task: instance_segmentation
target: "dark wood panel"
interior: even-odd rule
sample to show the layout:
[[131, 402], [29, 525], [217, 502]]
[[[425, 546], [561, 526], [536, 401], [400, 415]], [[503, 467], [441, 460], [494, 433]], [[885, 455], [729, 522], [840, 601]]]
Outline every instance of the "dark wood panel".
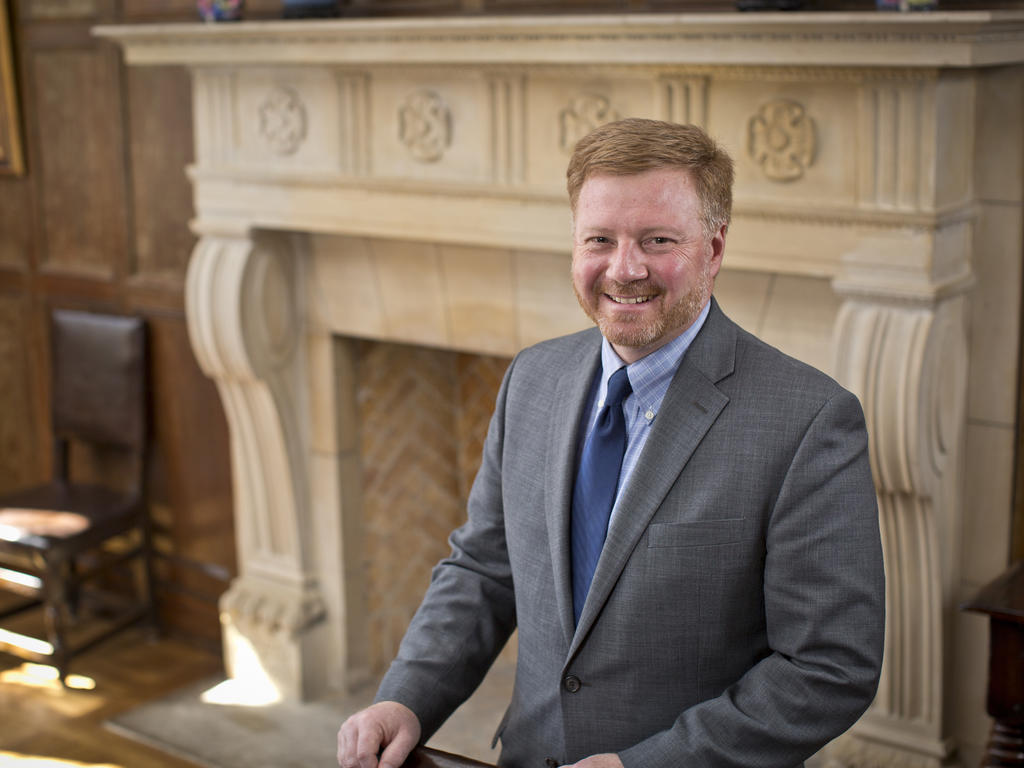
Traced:
[[19, 4], [21, 17], [27, 21], [83, 20], [94, 21], [112, 14], [114, 0], [22, 0]]
[[227, 429], [226, 421], [214, 384], [199, 370], [189, 343], [184, 317], [180, 312], [152, 314], [148, 317], [151, 358], [153, 426], [153, 457], [150, 487], [151, 506], [158, 534], [159, 551], [165, 556], [159, 568], [164, 619], [171, 627], [189, 635], [217, 643], [219, 636], [216, 601], [236, 571], [236, 558]]
[[36, 423], [40, 410], [38, 399], [46, 397], [37, 368], [35, 336], [28, 299], [16, 294], [0, 293], [0, 493], [28, 485], [41, 478], [45, 469], [40, 461], [41, 435], [44, 426]]
[[187, 72], [179, 67], [130, 68], [126, 73], [128, 98], [127, 102], [134, 225], [134, 262], [130, 271], [138, 278], [182, 283], [195, 238], [187, 227], [193, 212], [191, 185], [185, 174], [185, 167], [193, 162], [191, 86]]
[[12, 268], [0, 263], [0, 292], [6, 293], [17, 294], [28, 291], [31, 282], [30, 276], [23, 271], [23, 269], [16, 267]]
[[175, 19], [186, 21], [194, 21], [198, 19], [195, 0], [122, 0], [122, 14], [124, 20], [134, 23], [141, 22], [151, 18], [158, 18], [164, 21]]
[[125, 221], [124, 178], [118, 64], [115, 52], [107, 48], [79, 50], [36, 50], [30, 56], [36, 113], [34, 124], [40, 160], [40, 230], [36, 234], [42, 268], [49, 271], [114, 279], [123, 261]]
[[19, 179], [0, 179], [0, 234], [0, 267], [5, 267], [24, 272], [29, 269], [31, 254], [31, 210], [30, 187], [27, 181]]
[[81, 304], [81, 309], [101, 311], [113, 311], [109, 308], [118, 305], [119, 285], [99, 275], [40, 274], [35, 273], [32, 282], [33, 288], [39, 295], [64, 303], [71, 302]]
[[132, 312], [141, 313], [167, 311], [180, 314], [184, 311], [184, 284], [182, 276], [175, 276], [162, 280], [158, 280], [151, 277], [139, 278], [128, 281], [121, 292], [127, 308]]

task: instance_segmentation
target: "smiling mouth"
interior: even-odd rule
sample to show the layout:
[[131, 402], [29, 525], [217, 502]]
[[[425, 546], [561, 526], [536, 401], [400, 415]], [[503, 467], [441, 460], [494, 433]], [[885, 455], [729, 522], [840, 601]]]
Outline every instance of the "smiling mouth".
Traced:
[[645, 303], [651, 300], [652, 296], [619, 297], [606, 294], [607, 297], [614, 302], [620, 304], [629, 304], [629, 305]]

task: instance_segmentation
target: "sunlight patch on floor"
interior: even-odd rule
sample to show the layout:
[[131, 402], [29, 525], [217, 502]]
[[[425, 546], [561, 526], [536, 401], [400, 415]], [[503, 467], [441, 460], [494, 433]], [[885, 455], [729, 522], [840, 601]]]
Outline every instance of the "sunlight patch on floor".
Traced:
[[0, 768], [125, 768], [121, 765], [110, 763], [87, 763], [71, 760], [22, 754], [8, 751], [0, 750]]
[[35, 654], [48, 655], [53, 654], [54, 650], [53, 646], [44, 640], [19, 633], [0, 628], [0, 642], [17, 647]]
[[[24, 663], [17, 667], [0, 671], [0, 683], [9, 684], [16, 684], [36, 688], [50, 688], [58, 691], [62, 688], [57, 667], [34, 663]], [[94, 690], [96, 686], [95, 680], [87, 676], [75, 674], [69, 674], [66, 678], [66, 688], [78, 690]]]
[[266, 684], [266, 681], [253, 681], [228, 679], [203, 692], [200, 697], [201, 702], [215, 705], [261, 707], [278, 703], [281, 698], [275, 686]]
[[230, 621], [224, 621], [222, 616], [222, 624], [225, 629], [225, 642], [229, 655], [232, 677], [204, 692], [201, 696], [201, 701], [208, 704], [260, 707], [279, 703], [282, 699], [280, 691], [261, 661], [250, 640], [239, 632]]

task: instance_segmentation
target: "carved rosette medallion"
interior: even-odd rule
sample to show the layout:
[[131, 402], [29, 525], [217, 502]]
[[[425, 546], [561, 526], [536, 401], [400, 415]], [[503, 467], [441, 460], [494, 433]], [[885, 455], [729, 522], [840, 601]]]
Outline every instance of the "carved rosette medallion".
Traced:
[[813, 163], [816, 149], [815, 123], [800, 103], [786, 100], [777, 100], [762, 105], [757, 114], [750, 119], [748, 127], [748, 154], [758, 164], [769, 179], [782, 182], [799, 180]]
[[439, 161], [452, 142], [452, 120], [451, 111], [439, 95], [429, 90], [420, 90], [408, 96], [400, 108], [398, 114], [399, 139], [417, 161], [428, 163]]
[[611, 105], [609, 99], [603, 96], [595, 94], [583, 94], [572, 99], [569, 105], [560, 112], [560, 147], [565, 152], [571, 152], [577, 142], [591, 131], [603, 124], [614, 121], [619, 119], [619, 114]]
[[307, 131], [307, 119], [306, 108], [295, 91], [286, 87], [275, 87], [265, 96], [258, 109], [259, 133], [271, 151], [278, 155], [285, 156], [294, 154], [305, 139]]

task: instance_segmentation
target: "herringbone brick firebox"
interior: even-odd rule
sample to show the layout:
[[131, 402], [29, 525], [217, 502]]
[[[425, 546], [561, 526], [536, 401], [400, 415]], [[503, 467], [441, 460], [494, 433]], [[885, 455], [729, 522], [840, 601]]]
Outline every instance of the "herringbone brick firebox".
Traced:
[[365, 341], [357, 345], [358, 400], [363, 467], [364, 567], [366, 576], [370, 662], [372, 670], [382, 671], [390, 661], [426, 588], [433, 565], [447, 553], [447, 534], [466, 519], [466, 499], [480, 461], [483, 442], [501, 379], [510, 361], [505, 358], [475, 355], [407, 345]]

